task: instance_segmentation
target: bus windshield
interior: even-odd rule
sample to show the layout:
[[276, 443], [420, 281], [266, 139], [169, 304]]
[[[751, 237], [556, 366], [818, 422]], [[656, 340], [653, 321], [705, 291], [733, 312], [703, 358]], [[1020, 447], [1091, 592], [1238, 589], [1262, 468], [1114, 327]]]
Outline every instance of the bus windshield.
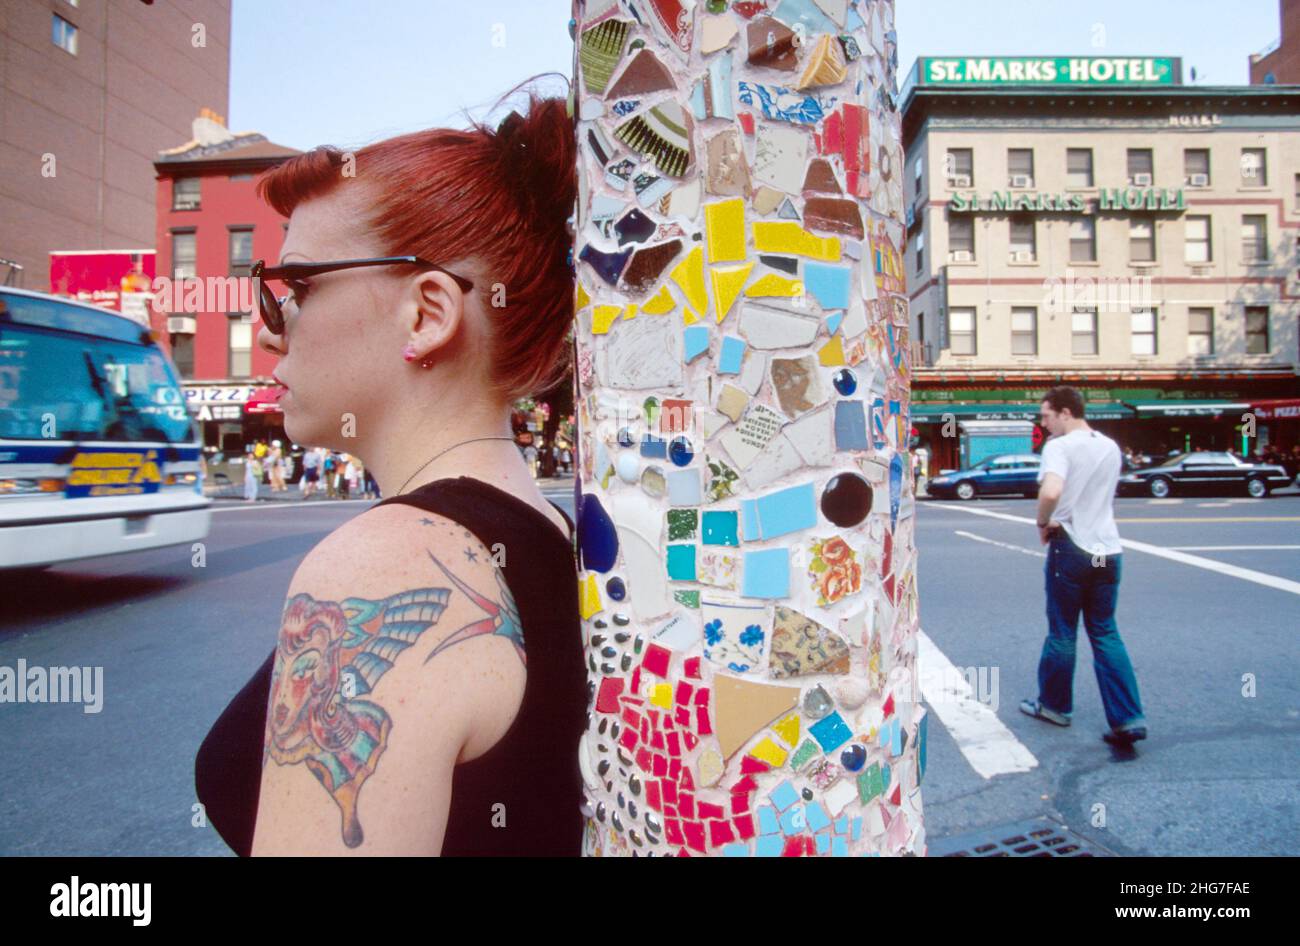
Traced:
[[0, 327], [0, 439], [43, 439], [92, 441], [181, 443], [195, 441], [194, 425], [185, 407], [183, 395], [167, 360], [156, 347], [8, 322]]

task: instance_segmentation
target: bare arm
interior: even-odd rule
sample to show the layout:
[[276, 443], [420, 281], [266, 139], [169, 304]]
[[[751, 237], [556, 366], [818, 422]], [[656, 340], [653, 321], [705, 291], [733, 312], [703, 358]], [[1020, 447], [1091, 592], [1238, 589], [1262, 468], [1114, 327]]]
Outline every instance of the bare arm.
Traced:
[[268, 707], [260, 800], [252, 851], [253, 855], [439, 854], [445, 832], [454, 767], [468, 745], [485, 730], [504, 731], [524, 689], [524, 650], [517, 612], [498, 568], [481, 542], [457, 523], [410, 506], [377, 507], [345, 525], [312, 550], [294, 576], [283, 614]]

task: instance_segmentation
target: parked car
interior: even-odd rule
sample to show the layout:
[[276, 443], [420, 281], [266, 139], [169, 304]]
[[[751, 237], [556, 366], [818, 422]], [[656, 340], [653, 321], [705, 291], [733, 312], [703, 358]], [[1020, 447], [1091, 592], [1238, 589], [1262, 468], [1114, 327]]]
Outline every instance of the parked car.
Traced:
[[1162, 499], [1174, 493], [1246, 493], [1255, 498], [1265, 497], [1271, 489], [1288, 486], [1291, 478], [1282, 466], [1248, 462], [1228, 452], [1193, 451], [1172, 456], [1159, 465], [1128, 473], [1119, 478], [1118, 495], [1147, 495]]
[[1037, 496], [1038, 486], [1037, 478], [1042, 458], [1033, 454], [1008, 454], [990, 457], [965, 470], [946, 472], [929, 480], [926, 487], [928, 493], [937, 498], [957, 498], [968, 501], [978, 495], [1017, 494], [1032, 498]]

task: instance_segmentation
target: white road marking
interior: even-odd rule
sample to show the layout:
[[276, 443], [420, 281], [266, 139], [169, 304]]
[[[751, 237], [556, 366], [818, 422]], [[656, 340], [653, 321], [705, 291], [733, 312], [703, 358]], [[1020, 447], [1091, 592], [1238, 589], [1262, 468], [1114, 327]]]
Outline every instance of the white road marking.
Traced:
[[1170, 498], [1154, 499], [1148, 499], [1148, 504], [1155, 505], [1167, 505], [1180, 504], [1184, 502], [1184, 499], [1178, 498]]
[[1219, 507], [1226, 507], [1232, 504], [1229, 502], [1225, 501], [1223, 502], [1211, 502], [1197, 503], [1198, 507], [1206, 508]]
[[[1240, 579], [1300, 596], [1300, 582], [1290, 580], [1258, 571], [1215, 561], [1147, 543], [1121, 538], [1121, 543], [1124, 547]], [[1015, 522], [1035, 525], [1035, 519], [1008, 514], [959, 506], [952, 507], [973, 514]]]
[[1172, 550], [1183, 551], [1226, 551], [1249, 550], [1300, 550], [1300, 545], [1205, 545], [1203, 546], [1178, 546], [1168, 547]]
[[959, 535], [997, 546], [1039, 557], [1046, 557], [1046, 553], [990, 539], [971, 533], [960, 530], [953, 530]]
[[1037, 759], [1000, 720], [996, 712], [985, 703], [975, 698], [970, 686], [961, 673], [923, 631], [918, 631], [917, 669], [922, 695], [955, 741], [972, 768], [986, 779], [1003, 774], [1026, 772], [1038, 766]]
[[241, 501], [240, 504], [220, 505], [215, 504], [210, 507], [212, 512], [223, 512], [261, 510], [273, 508], [290, 508], [308, 505], [315, 507], [342, 505], [348, 505], [360, 503], [374, 503], [379, 501], [372, 499], [349, 499], [347, 500], [318, 500], [249, 502]]

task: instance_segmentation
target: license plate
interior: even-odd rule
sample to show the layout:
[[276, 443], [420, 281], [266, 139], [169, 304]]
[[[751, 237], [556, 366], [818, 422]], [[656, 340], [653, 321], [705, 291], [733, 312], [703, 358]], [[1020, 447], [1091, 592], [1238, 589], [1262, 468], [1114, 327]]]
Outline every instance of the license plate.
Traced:
[[149, 516], [141, 516], [139, 517], [130, 517], [125, 520], [125, 524], [124, 535], [145, 534], [148, 530]]

